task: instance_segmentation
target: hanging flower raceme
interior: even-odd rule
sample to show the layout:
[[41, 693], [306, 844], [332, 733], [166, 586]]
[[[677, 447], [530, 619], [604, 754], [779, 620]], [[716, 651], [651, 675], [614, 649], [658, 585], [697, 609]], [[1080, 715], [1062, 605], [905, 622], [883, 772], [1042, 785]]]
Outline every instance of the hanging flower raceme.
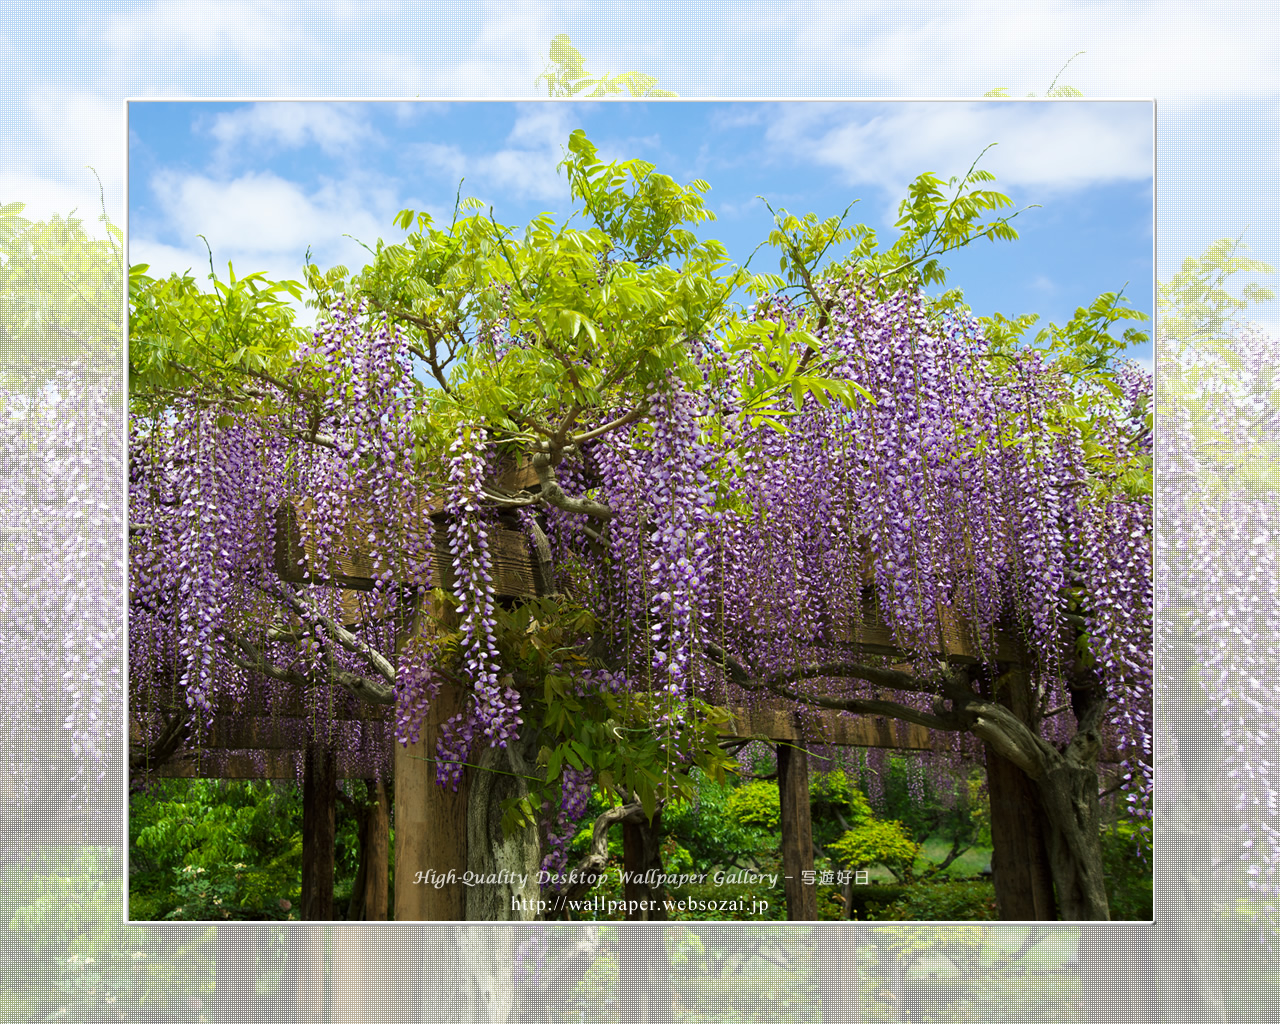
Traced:
[[462, 638], [462, 664], [459, 671], [470, 687], [475, 703], [468, 713], [492, 744], [501, 748], [515, 738], [522, 722], [519, 716], [520, 701], [518, 691], [502, 682], [500, 659], [494, 632], [495, 611], [493, 567], [488, 540], [488, 528], [483, 520], [480, 505], [485, 468], [484, 459], [473, 439], [480, 434], [477, 428], [464, 426], [450, 448], [447, 507], [451, 517], [448, 529], [449, 544]]
[[[941, 646], [945, 621], [966, 621], [980, 647], [994, 653], [997, 631], [1016, 630], [1036, 656], [1034, 685], [1048, 705], [1070, 703], [1064, 675], [1074, 636], [1067, 627], [1069, 604], [1081, 584], [1109, 609], [1090, 629], [1106, 648], [1101, 661], [1135, 779], [1149, 763], [1150, 665], [1143, 657], [1150, 624], [1150, 591], [1140, 582], [1149, 563], [1150, 505], [1121, 495], [1105, 498], [1102, 532], [1083, 530], [1085, 456], [1079, 431], [1048, 428], [1052, 411], [1070, 398], [1063, 375], [1033, 352], [994, 359], [973, 318], [927, 316], [919, 295], [900, 294], [881, 301], [857, 280], [826, 287], [827, 325], [818, 338], [833, 369], [869, 390], [875, 401], [825, 406], [810, 395], [783, 432], [733, 421], [734, 497], [712, 532], [721, 641], [757, 676], [786, 672], [805, 662], [842, 658], [841, 637], [860, 616], [859, 597], [871, 574], [883, 619], [893, 628], [897, 646], [928, 660]], [[1095, 436], [1123, 438], [1130, 411], [1098, 407]], [[1126, 370], [1124, 389], [1132, 406], [1150, 391], [1150, 377]], [[872, 696], [869, 685], [837, 681], [850, 696]], [[928, 711], [930, 697], [907, 693], [900, 701]]]

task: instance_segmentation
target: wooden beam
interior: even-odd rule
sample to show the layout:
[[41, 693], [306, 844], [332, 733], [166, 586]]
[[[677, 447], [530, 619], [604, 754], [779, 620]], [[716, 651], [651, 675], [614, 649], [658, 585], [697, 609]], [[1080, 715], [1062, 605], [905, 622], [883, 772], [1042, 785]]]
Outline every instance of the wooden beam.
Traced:
[[760, 737], [774, 741], [801, 742], [846, 746], [881, 747], [912, 750], [951, 749], [952, 737], [948, 734], [936, 733], [919, 725], [878, 716], [859, 716], [829, 709], [812, 709], [806, 712], [806, 718], [814, 724], [804, 731], [798, 723], [793, 712], [784, 709], [735, 707], [730, 709], [733, 717], [724, 734], [743, 738]]
[[[1016, 638], [1004, 631], [997, 631], [993, 642], [982, 642], [973, 625], [949, 607], [939, 607], [935, 615], [941, 626], [941, 642], [929, 653], [957, 664], [969, 664], [980, 661], [1025, 662], [1027, 655], [1025, 649]], [[826, 634], [831, 641], [848, 646], [855, 652], [864, 655], [884, 655], [897, 658], [909, 657], [899, 644], [891, 626], [883, 617], [879, 601], [865, 593], [860, 615], [829, 621], [826, 625]]]
[[[356, 519], [347, 529], [327, 567], [329, 583], [347, 589], [372, 592], [375, 580], [390, 571], [403, 580], [403, 567], [398, 556], [407, 541], [376, 521]], [[310, 581], [317, 558], [317, 541], [313, 527], [314, 503], [313, 499], [292, 499], [282, 503], [276, 514], [275, 568], [281, 579], [297, 583]], [[499, 596], [517, 597], [538, 594], [542, 588], [541, 571], [522, 532], [490, 527], [487, 536], [493, 567], [493, 586]], [[419, 537], [407, 539], [416, 547], [428, 539], [427, 526], [431, 526], [430, 540], [432, 545], [430, 586], [452, 591], [455, 578], [443, 514], [432, 513], [430, 504], [422, 503], [423, 532]]]
[[[195, 738], [196, 749], [209, 750], [236, 750], [240, 749], [281, 750], [301, 749], [306, 746], [314, 729], [320, 733], [319, 737], [344, 750], [370, 752], [378, 747], [389, 753], [394, 734], [394, 723], [388, 718], [362, 720], [354, 719], [314, 722], [306, 718], [242, 717], [228, 715], [216, 717], [210, 724], [208, 731]], [[135, 724], [131, 729], [131, 737], [137, 743], [138, 731]]]
[[[162, 778], [189, 778], [243, 780], [265, 779], [298, 780], [302, 777], [304, 760], [303, 751], [282, 749], [254, 750], [235, 750], [189, 751], [160, 766], [153, 768], [150, 774]], [[335, 770], [337, 779], [367, 778], [369, 774], [366, 766], [353, 766], [347, 758], [339, 756]]]

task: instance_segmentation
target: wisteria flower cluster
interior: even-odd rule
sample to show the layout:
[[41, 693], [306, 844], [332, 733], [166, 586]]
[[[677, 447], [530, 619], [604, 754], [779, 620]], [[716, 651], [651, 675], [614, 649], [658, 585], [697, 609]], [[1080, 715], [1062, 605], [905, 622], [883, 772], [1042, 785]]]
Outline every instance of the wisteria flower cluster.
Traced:
[[[1072, 701], [1067, 678], [1079, 669], [1074, 629], [1082, 622], [1092, 675], [1111, 701], [1110, 735], [1127, 757], [1133, 803], [1145, 809], [1150, 787], [1151, 498], [1097, 487], [1080, 425], [1044, 426], [1071, 395], [1063, 374], [1034, 352], [994, 360], [974, 319], [932, 315], [918, 293], [877, 298], [868, 282], [849, 277], [820, 287], [826, 316], [817, 338], [825, 371], [863, 387], [873, 398], [845, 403], [803, 395], [781, 431], [737, 404], [751, 367], [709, 338], [689, 338], [680, 371], [652, 379], [638, 400], [645, 413], [603, 430], [625, 410], [602, 408], [581, 442], [556, 449], [557, 485], [608, 514], [591, 518], [544, 500], [525, 520], [545, 522], [558, 588], [572, 564], [590, 581], [578, 590], [605, 635], [583, 638], [577, 660], [651, 703], [656, 735], [672, 739], [691, 699], [753, 701], [757, 694], [733, 690], [718, 647], [755, 680], [794, 674], [805, 664], [843, 657], [874, 602], [897, 647], [926, 668], [948, 641], [950, 623], [961, 621], [993, 660], [999, 634], [1016, 634], [1034, 653], [1034, 687], [1040, 709]], [[397, 739], [411, 743], [446, 677], [464, 686], [468, 704], [435, 737], [439, 782], [456, 786], [478, 742], [502, 748], [528, 727], [501, 653], [490, 541], [497, 513], [483, 487], [497, 469], [494, 445], [483, 424], [461, 417], [435, 461], [421, 456], [421, 420], [428, 416], [400, 333], [358, 307], [338, 307], [323, 323], [271, 405], [248, 414], [198, 401], [131, 428], [131, 503], [142, 530], [131, 546], [131, 671], [139, 692], [168, 678], [204, 716], [261, 688], [285, 701], [289, 685], [251, 672], [247, 648], [272, 665], [322, 681], [335, 670], [368, 674], [375, 653], [394, 667]], [[432, 644], [396, 636], [396, 609], [437, 583], [432, 511], [444, 510], [449, 569], [439, 577], [456, 600], [459, 642], [449, 665]], [[1129, 369], [1120, 378], [1121, 401], [1088, 428], [1119, 454], [1150, 447], [1130, 416], [1150, 392], [1150, 377]], [[590, 773], [567, 770], [548, 827], [548, 862], [559, 862], [590, 789]], [[308, 528], [307, 578], [284, 587], [277, 572], [282, 508], [292, 508]], [[329, 582], [334, 570], [363, 558], [374, 588], [354, 610]], [[808, 672], [792, 682], [811, 691], [869, 697], [870, 684]], [[803, 313], [778, 296], [756, 314], [799, 324]], [[1057, 742], [1069, 738], [1065, 716], [1047, 716], [1042, 735]], [[937, 694], [906, 691], [901, 704], [927, 712]]]

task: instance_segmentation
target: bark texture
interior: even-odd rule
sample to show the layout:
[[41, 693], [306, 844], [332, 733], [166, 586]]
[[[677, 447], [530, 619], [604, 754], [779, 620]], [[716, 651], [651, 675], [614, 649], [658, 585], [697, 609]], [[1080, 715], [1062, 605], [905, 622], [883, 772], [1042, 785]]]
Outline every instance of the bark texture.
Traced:
[[802, 747], [779, 742], [777, 759], [781, 820], [781, 838], [784, 884], [787, 906], [787, 919], [794, 921], [812, 921], [817, 919], [816, 884], [804, 884], [802, 872], [812, 872], [814, 867], [809, 784], [808, 752]]
[[540, 917], [537, 907], [540, 890], [537, 875], [541, 862], [539, 835], [535, 827], [526, 827], [507, 837], [503, 829], [503, 801], [527, 796], [528, 785], [524, 777], [534, 773], [534, 755], [537, 748], [537, 729], [526, 723], [517, 739], [504, 748], [486, 748], [479, 756], [479, 770], [471, 770], [467, 811], [467, 869], [482, 881], [465, 888], [466, 919], [472, 921], [532, 921]]
[[623, 867], [625, 872], [623, 894], [629, 903], [625, 918], [629, 921], [663, 921], [667, 919], [664, 888], [659, 885], [649, 885], [642, 878], [651, 871], [661, 874], [664, 870], [661, 859], [661, 811], [658, 810], [651, 823], [642, 813], [625, 819], [623, 825]]
[[303, 853], [301, 887], [301, 919], [305, 921], [333, 921], [335, 817], [337, 783], [336, 758], [332, 750], [313, 743], [306, 748], [304, 758], [303, 827]]

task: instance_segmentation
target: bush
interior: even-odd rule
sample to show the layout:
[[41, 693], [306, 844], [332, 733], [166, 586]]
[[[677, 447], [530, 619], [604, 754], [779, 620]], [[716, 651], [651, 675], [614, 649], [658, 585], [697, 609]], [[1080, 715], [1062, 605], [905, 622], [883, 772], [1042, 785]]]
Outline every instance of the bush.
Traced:
[[1130, 821], [1120, 821], [1115, 825], [1102, 831], [1101, 838], [1106, 889], [1112, 920], [1153, 920], [1153, 879], [1150, 834], [1142, 835]]
[[945, 880], [917, 883], [902, 887], [900, 893], [887, 904], [868, 904], [871, 919], [910, 921], [948, 921], [997, 920], [994, 886], [989, 881], [975, 880]]
[[828, 852], [842, 867], [855, 869], [868, 867], [872, 863], [882, 863], [894, 870], [895, 875], [907, 875], [919, 851], [918, 845], [913, 842], [901, 822], [868, 819], [849, 830], [838, 840], [828, 846]]
[[776, 832], [779, 827], [781, 818], [779, 789], [774, 781], [755, 781], [733, 789], [725, 803], [725, 811], [733, 821], [743, 827], [754, 827]]
[[130, 846], [129, 913], [132, 920], [244, 920], [287, 919], [300, 898], [301, 856], [301, 801], [298, 787], [260, 781], [238, 782], [170, 779], [157, 781], [146, 791], [130, 796]]

